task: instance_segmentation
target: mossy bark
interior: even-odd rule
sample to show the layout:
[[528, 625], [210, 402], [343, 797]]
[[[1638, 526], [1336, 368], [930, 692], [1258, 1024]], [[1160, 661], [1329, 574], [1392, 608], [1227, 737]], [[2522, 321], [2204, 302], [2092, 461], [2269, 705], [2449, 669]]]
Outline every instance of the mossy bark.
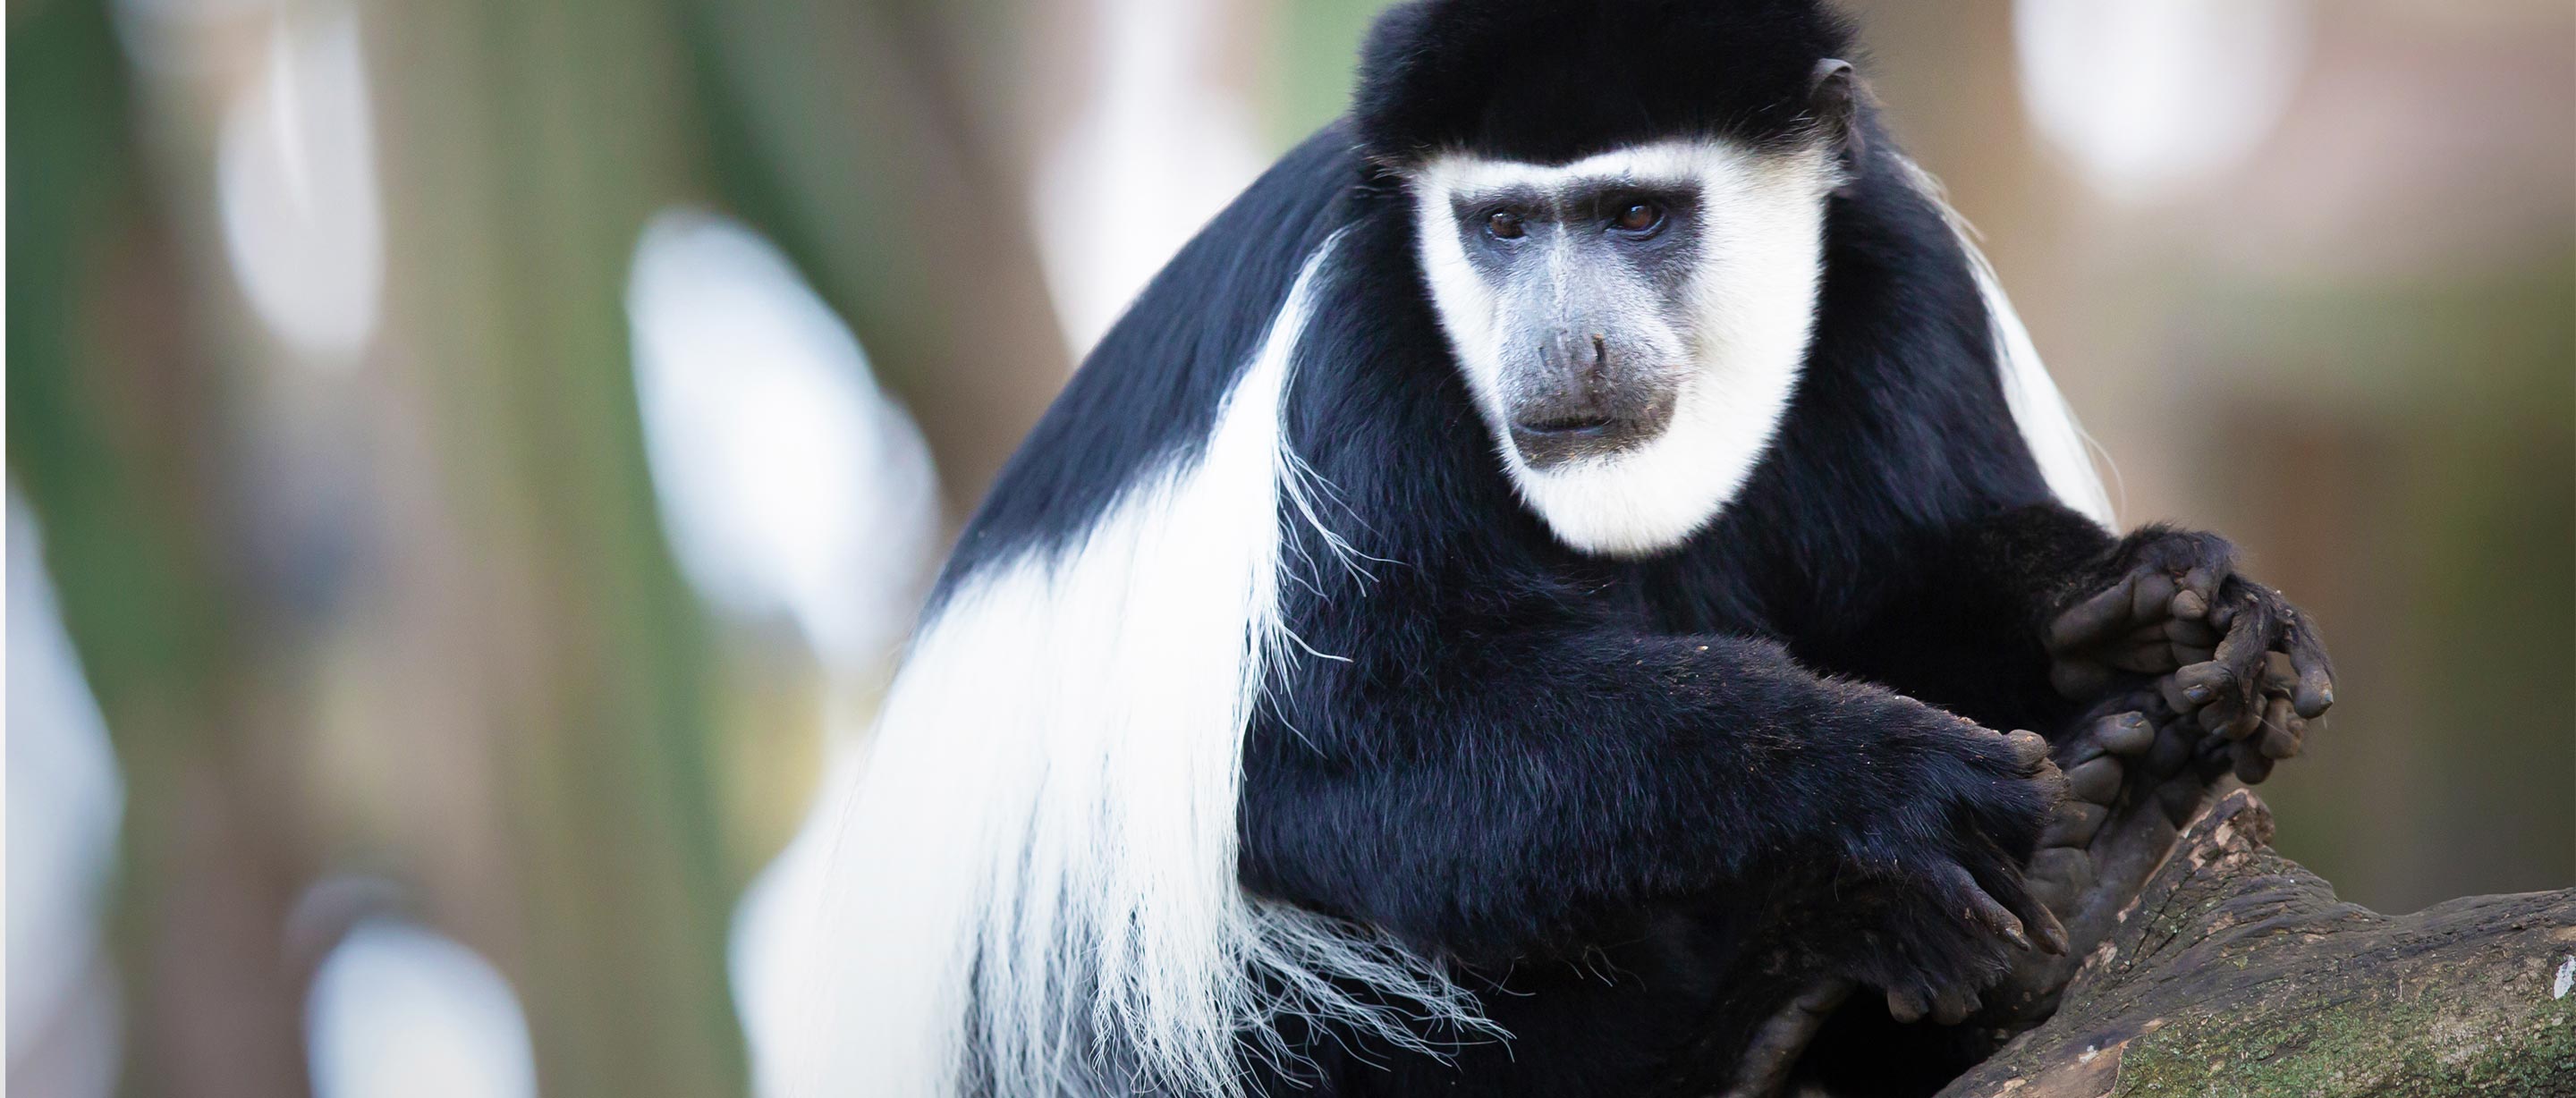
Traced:
[[2576, 1096], [2576, 891], [2467, 898], [2403, 916], [2384, 915], [2338, 900], [2329, 884], [2269, 849], [2272, 819], [2258, 798], [2237, 790], [2196, 820], [2107, 937], [2082, 960], [2049, 1022], [2021, 1036], [1945, 1090], [1941, 1098], [2144, 1098], [2148, 1096]]

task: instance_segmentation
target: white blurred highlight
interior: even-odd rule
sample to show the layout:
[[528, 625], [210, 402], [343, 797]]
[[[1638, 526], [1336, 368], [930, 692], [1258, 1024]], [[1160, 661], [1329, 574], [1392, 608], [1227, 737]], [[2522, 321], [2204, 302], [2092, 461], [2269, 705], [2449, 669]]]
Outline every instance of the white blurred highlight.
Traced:
[[537, 1078], [523, 1010], [505, 979], [474, 950], [418, 927], [384, 918], [360, 922], [325, 958], [314, 978], [304, 1017], [312, 1082], [316, 1098], [535, 1098]]
[[926, 445], [911, 419], [878, 388], [858, 341], [770, 243], [737, 222], [692, 210], [668, 210], [652, 218], [637, 247], [626, 300], [648, 458], [667, 534], [689, 579], [721, 610], [751, 618], [782, 614], [794, 620], [828, 665], [844, 672], [869, 667], [908, 629], [939, 527], [935, 476]]
[[1081, 112], [1040, 164], [1032, 214], [1046, 275], [1069, 346], [1079, 361], [1155, 273], [1225, 204], [1256, 177], [1265, 163], [1252, 113], [1240, 95], [1207, 79], [1226, 6], [1201, 0], [1104, 0], [1096, 6], [1095, 85]]
[[2274, 131], [2306, 67], [2313, 36], [2311, 12], [2304, 0], [2017, 0], [2015, 28], [2022, 99], [2033, 122], [2049, 144], [2067, 154], [2090, 186], [2115, 199], [2145, 203], [2168, 197], [2241, 161]]
[[265, 63], [257, 79], [226, 108], [217, 149], [217, 200], [227, 254], [251, 306], [285, 343], [315, 365], [340, 366], [354, 363], [378, 326], [385, 262], [382, 218], [376, 186], [372, 126], [357, 14], [344, 6], [289, 8], [275, 16]]
[[71, 1098], [106, 1095], [114, 1086], [119, 1035], [115, 973], [102, 947], [101, 922], [114, 865], [124, 792], [104, 723], [63, 626], [44, 563], [39, 529], [13, 489], [7, 498], [6, 716], [5, 845], [7, 862], [5, 966], [8, 1076], [12, 1087]]
[[[627, 300], [648, 456], [668, 537], [693, 584], [724, 612], [748, 619], [782, 615], [794, 621], [822, 658], [833, 688], [826, 719], [844, 719], [842, 703], [908, 632], [939, 535], [936, 480], [927, 447], [909, 416], [877, 387], [858, 341], [771, 244], [736, 222], [698, 211], [670, 210], [654, 217], [638, 243]], [[837, 801], [815, 806], [796, 839], [747, 889], [735, 913], [728, 964], [759, 1094], [775, 1094], [816, 1051], [799, 1041], [819, 1000], [810, 960], [823, 952], [815, 919]], [[826, 749], [846, 767], [854, 730], [834, 729]], [[819, 787], [830, 791], [850, 786], [844, 775]]]

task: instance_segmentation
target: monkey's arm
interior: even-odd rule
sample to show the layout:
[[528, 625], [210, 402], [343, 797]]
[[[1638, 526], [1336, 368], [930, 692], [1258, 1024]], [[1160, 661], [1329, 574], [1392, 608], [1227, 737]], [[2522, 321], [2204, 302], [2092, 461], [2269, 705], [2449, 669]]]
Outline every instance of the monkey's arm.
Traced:
[[1750, 639], [1653, 637], [1605, 630], [1556, 636], [1496, 635], [1439, 645], [1432, 667], [1405, 660], [1409, 645], [1385, 644], [1318, 671], [1288, 693], [1280, 725], [1258, 729], [1248, 747], [1241, 821], [1243, 879], [1254, 891], [1387, 929], [1415, 946], [1476, 963], [1572, 952], [1602, 920], [1659, 901], [1727, 895], [1755, 864], [1789, 864], [1885, 914], [1870, 945], [1851, 942], [1848, 974], [1926, 1008], [1973, 993], [2003, 968], [2006, 939], [2056, 940], [2055, 921], [2025, 893], [2016, 864], [2029, 853], [2060, 787], [2036, 737], [2009, 738], [1881, 688], [1822, 678], [1799, 668], [1778, 645]]

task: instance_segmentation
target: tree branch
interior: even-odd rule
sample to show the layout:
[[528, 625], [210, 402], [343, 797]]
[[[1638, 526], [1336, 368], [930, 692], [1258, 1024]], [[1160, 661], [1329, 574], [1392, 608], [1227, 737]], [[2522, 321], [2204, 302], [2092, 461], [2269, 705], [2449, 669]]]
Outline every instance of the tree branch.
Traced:
[[2191, 824], [2134, 901], [2118, 908], [2111, 931], [2081, 959], [2052, 1017], [1943, 1090], [1943, 1098], [2102, 1098], [2136, 1095], [2576, 1095], [2576, 891], [2465, 898], [2404, 916], [2385, 916], [2337, 899], [2329, 885], [2271, 849], [2272, 817], [2252, 792], [2229, 792]]

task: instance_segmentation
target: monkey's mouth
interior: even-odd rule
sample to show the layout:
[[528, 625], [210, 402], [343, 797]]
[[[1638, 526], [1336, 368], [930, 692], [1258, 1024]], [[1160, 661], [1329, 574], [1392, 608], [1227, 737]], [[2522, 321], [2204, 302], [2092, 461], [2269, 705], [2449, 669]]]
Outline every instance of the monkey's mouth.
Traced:
[[1513, 426], [1516, 434], [1547, 436], [1567, 435], [1582, 436], [1594, 436], [1608, 432], [1622, 425], [1625, 421], [1615, 417], [1600, 415], [1579, 415], [1516, 421]]
[[1543, 470], [1581, 459], [1609, 456], [1640, 446], [1660, 436], [1669, 424], [1676, 404], [1674, 394], [1665, 392], [1631, 410], [1532, 408], [1514, 416], [1509, 426], [1510, 440], [1530, 469]]

